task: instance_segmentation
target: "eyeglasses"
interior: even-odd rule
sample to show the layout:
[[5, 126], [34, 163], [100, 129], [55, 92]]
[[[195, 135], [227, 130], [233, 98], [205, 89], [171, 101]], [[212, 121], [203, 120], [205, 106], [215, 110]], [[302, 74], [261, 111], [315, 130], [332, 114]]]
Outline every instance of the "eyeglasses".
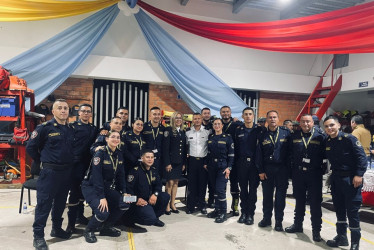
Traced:
[[80, 110], [80, 112], [89, 114], [93, 112], [89, 110]]

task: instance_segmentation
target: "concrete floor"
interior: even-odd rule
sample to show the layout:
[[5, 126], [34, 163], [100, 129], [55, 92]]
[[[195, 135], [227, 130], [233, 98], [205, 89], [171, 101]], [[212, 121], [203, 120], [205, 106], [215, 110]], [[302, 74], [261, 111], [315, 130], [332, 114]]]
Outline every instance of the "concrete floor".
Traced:
[[[180, 214], [165, 215], [160, 218], [167, 225], [163, 228], [151, 227], [144, 227], [149, 231], [143, 234], [138, 230], [130, 231], [124, 227], [120, 238], [98, 237], [98, 242], [94, 244], [88, 244], [81, 235], [77, 234], [67, 241], [49, 237], [51, 222], [49, 218], [45, 231], [47, 243], [50, 249], [129, 249], [133, 250], [138, 249], [164, 250], [175, 249], [181, 250], [188, 249], [194, 250], [201, 249], [266, 249], [270, 250], [295, 249], [301, 250], [316, 249], [329, 249], [324, 242], [316, 243], [312, 241], [312, 235], [310, 223], [310, 215], [308, 211], [304, 223], [304, 233], [290, 234], [275, 231], [271, 228], [258, 228], [257, 223], [262, 219], [262, 199], [261, 186], [258, 190], [258, 200], [254, 225], [250, 226], [237, 223], [238, 217], [232, 217], [222, 224], [217, 224], [211, 219], [198, 213], [191, 215], [185, 214], [185, 205], [179, 201], [176, 205], [180, 210]], [[29, 205], [27, 214], [19, 214], [18, 210], [20, 194], [20, 189], [0, 189], [0, 249], [33, 249], [32, 244], [33, 237], [32, 226], [34, 215], [34, 207]], [[362, 216], [365, 221], [361, 223], [362, 232], [361, 249], [374, 249], [374, 214], [373, 208], [362, 208]], [[323, 207], [323, 222], [321, 236], [325, 240], [335, 237], [335, 213]], [[292, 225], [295, 200], [287, 197], [283, 227]], [[324, 207], [331, 208], [330, 195], [324, 195]], [[184, 188], [179, 188], [178, 195], [183, 202], [184, 196]], [[32, 192], [31, 199], [33, 206], [36, 200], [35, 192]], [[90, 216], [90, 209], [86, 206], [85, 215]], [[79, 231], [83, 232], [84, 226], [78, 225]], [[63, 225], [64, 229], [68, 222], [64, 221]], [[227, 202], [231, 204], [230, 195]], [[349, 247], [343, 247], [339, 249], [349, 249]], [[27, 200], [27, 192], [25, 194]]]

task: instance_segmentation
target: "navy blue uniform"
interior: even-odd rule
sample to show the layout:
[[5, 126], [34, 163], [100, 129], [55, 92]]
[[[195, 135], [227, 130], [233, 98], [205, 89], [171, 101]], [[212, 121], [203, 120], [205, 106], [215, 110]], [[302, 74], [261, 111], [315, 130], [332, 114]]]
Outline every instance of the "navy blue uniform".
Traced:
[[150, 120], [149, 122], [144, 123], [143, 132], [142, 130], [143, 139], [145, 143], [145, 149], [149, 149], [153, 151], [155, 157], [153, 167], [155, 167], [158, 171], [158, 172], [161, 177], [164, 169], [165, 168], [162, 168], [161, 164], [162, 149], [162, 145], [164, 134], [165, 127], [161, 124], [160, 123], [158, 127], [153, 127]]
[[291, 152], [290, 163], [292, 170], [292, 177], [293, 191], [296, 201], [294, 224], [298, 226], [301, 226], [304, 220], [305, 212], [306, 196], [307, 191], [310, 198], [311, 219], [313, 232], [320, 232], [322, 223], [322, 211], [321, 207], [322, 197], [322, 181], [323, 171], [322, 167], [324, 155], [324, 144], [325, 136], [320, 129], [314, 128], [308, 134], [301, 131], [295, 131], [291, 136]]
[[[94, 215], [89, 222], [86, 229], [88, 231], [93, 231], [100, 226], [102, 222], [106, 221], [106, 226], [110, 227], [116, 222], [129, 207], [129, 204], [123, 203], [123, 195], [126, 191], [126, 184], [122, 152], [117, 149], [113, 152], [107, 145], [105, 148], [97, 151], [93, 157], [89, 173], [82, 182], [82, 192], [85, 199], [92, 209], [94, 213]], [[109, 210], [101, 212], [99, 208], [100, 200], [106, 198]]]
[[231, 172], [234, 161], [234, 144], [231, 136], [223, 133], [219, 135], [212, 134], [208, 141], [208, 154], [206, 158], [207, 160], [209, 180], [214, 186], [215, 196], [215, 208], [218, 213], [227, 213], [226, 190], [227, 180], [225, 177], [224, 169], [229, 168]]
[[69, 197], [68, 216], [70, 226], [74, 226], [78, 213], [78, 209], [84, 210], [83, 203], [84, 199], [81, 190], [81, 184], [85, 173], [89, 165], [90, 159], [91, 159], [90, 148], [95, 139], [97, 134], [97, 130], [95, 126], [90, 123], [86, 124], [79, 120], [69, 124], [74, 129], [74, 139], [75, 137], [73, 153], [74, 157], [74, 167], [72, 172], [71, 181], [71, 185]]
[[163, 146], [162, 151], [163, 161], [164, 167], [171, 165], [173, 169], [169, 172], [165, 172], [165, 178], [167, 181], [181, 178], [182, 172], [182, 166], [185, 165], [187, 153], [186, 148], [186, 138], [185, 131], [181, 130], [180, 131], [174, 130], [170, 127], [166, 127], [164, 133]]
[[[233, 163], [232, 169], [230, 173], [230, 192], [232, 196], [232, 203], [231, 207], [233, 211], [238, 211], [239, 199], [240, 192], [239, 188], [238, 171], [238, 167], [234, 164]], [[229, 122], [223, 124], [223, 130], [222, 130], [224, 133], [229, 135], [233, 138], [235, 138], [235, 129], [243, 123], [239, 121], [234, 122], [232, 118], [231, 117]]]
[[[124, 124], [126, 125], [123, 125], [121, 130], [121, 134], [127, 132], [127, 131], [131, 131], [132, 129], [128, 124]], [[102, 130], [106, 130], [110, 131], [111, 130], [110, 127], [110, 122], [106, 122], [102, 125], [104, 126], [100, 129], [100, 131]]]
[[128, 173], [130, 169], [138, 165], [141, 157], [141, 153], [146, 143], [145, 143], [143, 139], [142, 134], [138, 135], [137, 135], [132, 131], [127, 131], [124, 135], [124, 149], [123, 154], [124, 152], [125, 167], [126, 173]]
[[[208, 205], [210, 205], [214, 203], [214, 187], [210, 182], [208, 179], [208, 188], [209, 192], [208, 199]], [[208, 124], [204, 124], [203, 122], [202, 127], [206, 130], [208, 130], [210, 134], [214, 133], [213, 127], [211, 121], [210, 123], [210, 120]]]
[[361, 192], [362, 186], [355, 188], [352, 183], [354, 176], [363, 176], [367, 166], [366, 155], [360, 143], [357, 138], [349, 134], [339, 132], [337, 137], [334, 138], [328, 137], [326, 141], [326, 155], [331, 165], [332, 172], [331, 179], [331, 189], [334, 207], [336, 212], [337, 219], [336, 228], [338, 235], [346, 235], [347, 227], [346, 217], [348, 217], [350, 232], [351, 230], [351, 242], [359, 242], [361, 234], [358, 210], [359, 210], [362, 200]]
[[37, 205], [35, 211], [35, 218], [33, 226], [34, 230], [34, 238], [44, 238], [44, 230], [49, 213], [52, 208], [52, 216], [53, 228], [60, 229], [63, 221], [62, 216], [70, 185], [71, 170], [73, 166], [73, 150], [74, 134], [72, 128], [68, 125], [64, 125], [58, 124], [54, 118], [49, 121], [37, 126], [30, 139], [26, 147], [27, 152], [36, 163], [41, 165], [41, 170], [40, 175], [37, 181]]
[[[106, 135], [104, 135], [98, 134], [96, 139], [94, 143], [91, 145], [90, 150], [91, 155], [94, 156], [96, 152], [96, 148], [100, 146], [105, 146], [107, 145], [106, 140]], [[125, 137], [125, 132], [121, 132], [120, 135], [121, 135], [121, 139], [120, 144], [116, 147], [123, 152], [124, 152], [125, 146], [124, 140], [125, 141], [124, 135]]]
[[267, 129], [261, 133], [258, 142], [256, 154], [256, 164], [259, 174], [265, 173], [268, 178], [262, 181], [263, 193], [263, 208], [264, 220], [268, 222], [271, 221], [273, 206], [273, 200], [274, 188], [276, 188], [275, 197], [274, 212], [276, 221], [283, 222], [286, 195], [288, 184], [289, 167], [287, 163], [288, 161], [290, 137], [290, 131], [281, 127], [277, 127], [276, 131], [271, 131]]
[[168, 203], [170, 198], [169, 194], [162, 192], [162, 183], [158, 173], [157, 169], [152, 166], [148, 171], [142, 163], [141, 163], [139, 167], [136, 167], [130, 170], [127, 179], [127, 193], [132, 195], [136, 195], [138, 199], [141, 198], [148, 202], [152, 195], [157, 195], [157, 202], [153, 205], [148, 204], [144, 206], [137, 206], [135, 202], [132, 204], [129, 212], [125, 214], [125, 221], [128, 223], [138, 223], [144, 225], [154, 225], [158, 218], [165, 213], [166, 207]]
[[238, 177], [240, 188], [241, 212], [252, 217], [254, 216], [256, 206], [257, 198], [257, 190], [259, 183], [259, 177], [257, 169], [255, 165], [255, 157], [257, 142], [259, 136], [263, 129], [263, 128], [254, 124], [252, 128], [248, 128], [243, 124], [236, 128], [235, 133], [234, 141], [235, 147], [235, 165], [238, 170]]

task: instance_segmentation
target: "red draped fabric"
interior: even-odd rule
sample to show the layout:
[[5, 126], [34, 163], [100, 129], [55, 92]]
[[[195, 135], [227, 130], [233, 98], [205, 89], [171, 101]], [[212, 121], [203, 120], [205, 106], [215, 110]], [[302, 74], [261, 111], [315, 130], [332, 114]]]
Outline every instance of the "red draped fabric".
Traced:
[[365, 53], [369, 53], [374, 52], [374, 2], [370, 2], [365, 4], [330, 12], [306, 17], [284, 20], [259, 23], [218, 23], [196, 20], [180, 16], [161, 10], [139, 0], [138, 3], [143, 9], [170, 24], [181, 29], [200, 36], [225, 43], [249, 48], [273, 51], [293, 53], [330, 54]]

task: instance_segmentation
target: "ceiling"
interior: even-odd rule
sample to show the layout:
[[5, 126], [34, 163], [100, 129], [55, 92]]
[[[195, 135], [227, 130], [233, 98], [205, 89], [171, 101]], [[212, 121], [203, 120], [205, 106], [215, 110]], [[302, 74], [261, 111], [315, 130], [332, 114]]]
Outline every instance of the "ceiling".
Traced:
[[[218, 3], [225, 3], [231, 8], [233, 13], [238, 13], [245, 8], [260, 9], [271, 10], [280, 12], [280, 19], [286, 19], [307, 16], [331, 11], [345, 8], [357, 5], [357, 4], [365, 2], [365, 0], [290, 0], [286, 1], [278, 0], [205, 0]], [[187, 5], [190, 0], [180, 0], [181, 5]]]

